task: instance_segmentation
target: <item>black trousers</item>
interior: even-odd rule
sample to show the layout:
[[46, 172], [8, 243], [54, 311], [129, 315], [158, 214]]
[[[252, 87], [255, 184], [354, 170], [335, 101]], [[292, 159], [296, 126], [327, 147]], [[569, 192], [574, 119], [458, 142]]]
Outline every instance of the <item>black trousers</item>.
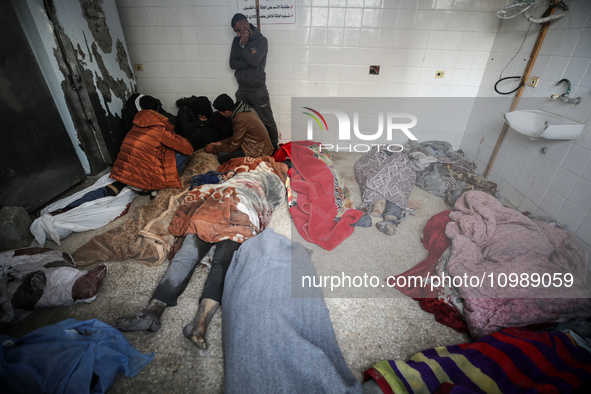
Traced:
[[266, 128], [275, 151], [278, 147], [278, 130], [271, 107], [270, 98], [267, 88], [265, 86], [255, 90], [247, 90], [239, 88], [236, 93], [236, 97], [237, 101], [242, 101], [255, 109], [261, 120], [264, 124]]
[[[185, 238], [183, 244], [172, 260], [166, 272], [159, 283], [153, 294], [152, 299], [156, 299], [165, 303], [169, 306], [175, 306], [179, 296], [183, 293], [191, 278], [194, 271], [198, 264], [208, 252], [214, 244], [206, 242], [198, 238], [196, 234], [188, 234]], [[222, 296], [225, 276], [232, 259], [234, 253], [241, 244], [230, 240], [226, 240], [215, 243], [216, 248], [213, 256], [211, 268], [200, 299], [207, 298], [220, 302]]]
[[234, 158], [242, 157], [246, 157], [242, 149], [240, 147], [237, 151], [233, 152], [221, 152], [217, 154], [217, 157], [220, 164], [222, 164]]

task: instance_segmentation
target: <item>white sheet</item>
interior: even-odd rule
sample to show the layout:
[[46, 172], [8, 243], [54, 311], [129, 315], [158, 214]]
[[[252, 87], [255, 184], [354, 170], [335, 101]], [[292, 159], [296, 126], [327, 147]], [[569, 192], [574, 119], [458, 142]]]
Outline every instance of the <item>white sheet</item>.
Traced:
[[54, 216], [49, 213], [65, 207], [83, 196], [87, 193], [115, 182], [108, 173], [101, 177], [93, 185], [70, 196], [55, 202], [47, 206], [41, 211], [41, 215], [31, 225], [30, 230], [40, 246], [44, 246], [48, 237], [57, 244], [61, 246], [61, 240], [67, 237], [73, 232], [81, 232], [96, 229], [105, 226], [119, 216], [138, 194], [127, 186], [116, 196], [110, 196], [87, 202], [66, 212]]

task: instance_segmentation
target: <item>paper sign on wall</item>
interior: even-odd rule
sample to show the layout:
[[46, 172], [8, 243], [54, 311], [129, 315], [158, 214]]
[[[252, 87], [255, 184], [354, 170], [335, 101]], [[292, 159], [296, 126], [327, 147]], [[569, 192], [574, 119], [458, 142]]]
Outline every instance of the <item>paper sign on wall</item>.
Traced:
[[[295, 24], [296, 17], [295, 14], [295, 0], [259, 0], [260, 20], [261, 25], [286, 25]], [[248, 17], [249, 22], [256, 26], [257, 17], [256, 16], [256, 0], [237, 0], [237, 12], [243, 14]]]

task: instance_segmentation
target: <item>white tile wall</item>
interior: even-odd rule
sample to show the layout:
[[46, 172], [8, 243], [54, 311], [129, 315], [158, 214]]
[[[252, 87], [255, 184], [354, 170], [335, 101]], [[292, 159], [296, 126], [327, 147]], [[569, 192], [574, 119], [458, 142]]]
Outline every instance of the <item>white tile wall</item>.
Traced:
[[[269, 41], [269, 52], [267, 62], [267, 83], [276, 120], [283, 139], [291, 137], [290, 100], [292, 96], [345, 97], [454, 97], [469, 97], [477, 94], [500, 21], [494, 13], [505, 4], [505, 0], [431, 0], [411, 1], [389, 0], [298, 0], [296, 4], [296, 26], [279, 30], [263, 25], [262, 31]], [[228, 62], [231, 42], [234, 34], [228, 23], [237, 8], [237, 0], [116, 0], [132, 62], [143, 64], [144, 70], [136, 73], [139, 91], [159, 97], [168, 111], [176, 113], [175, 100], [188, 95], [206, 95], [212, 100], [221, 93], [235, 94], [237, 86]], [[433, 137], [453, 142], [458, 148], [467, 122], [466, 117], [453, 128], [447, 120], [431, 131]], [[380, 76], [368, 75], [369, 65], [381, 65]], [[445, 79], [435, 79], [436, 70], [446, 70]]]
[[[531, 74], [541, 78], [537, 88], [526, 87], [517, 109], [541, 109], [568, 117], [586, 124], [583, 134], [573, 141], [530, 140], [509, 129], [492, 168], [491, 179], [501, 179], [498, 183], [505, 198], [521, 210], [554, 217], [569, 228], [580, 240], [587, 251], [591, 252], [591, 72], [591, 2], [586, 0], [564, 0], [571, 11], [567, 16], [551, 24]], [[529, 24], [522, 17], [501, 21], [485, 70], [478, 97], [491, 98], [486, 103], [499, 95], [494, 92], [493, 85], [498, 79], [501, 71], [516, 53], [524, 38]], [[502, 126], [502, 114], [510, 109], [512, 94], [508, 99], [495, 101], [502, 104], [493, 111], [494, 117], [500, 121], [493, 125], [484, 108], [478, 108], [473, 111], [461, 145], [483, 170], [488, 162], [492, 151], [483, 150], [479, 140], [486, 134], [494, 136], [491, 148], [495, 143]], [[541, 26], [532, 26], [522, 49], [504, 71], [503, 76], [522, 75]], [[568, 78], [572, 83], [571, 96], [583, 99], [579, 105], [569, 104], [550, 99], [550, 94], [564, 94], [565, 85], [555, 86], [561, 78]], [[473, 124], [480, 124], [484, 129], [470, 130]], [[544, 147], [549, 148], [545, 155], [539, 151]]]
[[[429, 114], [418, 132], [422, 138], [447, 140], [462, 148], [482, 171], [487, 164], [503, 124], [502, 114], [511, 106], [511, 96], [498, 96], [492, 88], [504, 68], [503, 76], [522, 74], [541, 26], [533, 24], [526, 36], [528, 23], [521, 17], [501, 21], [494, 13], [505, 5], [506, 0], [428, 0], [410, 1], [388, 0], [297, 0], [296, 25], [283, 31], [264, 25], [262, 31], [268, 39], [267, 80], [276, 120], [284, 140], [291, 136], [291, 97], [377, 97], [481, 97], [490, 99], [473, 104], [464, 115], [461, 107], [451, 110], [456, 116], [455, 125], [450, 119]], [[509, 129], [490, 174], [507, 199], [522, 210], [554, 216], [569, 226], [591, 253], [591, 135], [590, 129], [591, 77], [591, 0], [565, 0], [571, 11], [567, 16], [551, 24], [531, 75], [542, 78], [537, 88], [525, 88], [519, 109], [539, 108], [570, 117], [587, 125], [583, 135], [574, 142], [532, 141]], [[206, 95], [212, 100], [220, 93], [233, 94], [237, 87], [228, 59], [233, 32], [228, 24], [236, 9], [236, 0], [116, 0], [132, 63], [143, 63], [144, 71], [136, 73], [139, 91], [159, 97], [168, 111], [176, 112], [175, 99], [190, 95]], [[556, 82], [568, 77], [572, 84], [571, 95], [583, 97], [578, 106], [550, 100], [549, 95], [564, 92], [564, 85], [557, 87]], [[380, 64], [380, 76], [367, 75], [369, 64]], [[435, 70], [446, 70], [445, 79], [434, 79]], [[539, 152], [542, 146], [549, 148], [545, 156]]]

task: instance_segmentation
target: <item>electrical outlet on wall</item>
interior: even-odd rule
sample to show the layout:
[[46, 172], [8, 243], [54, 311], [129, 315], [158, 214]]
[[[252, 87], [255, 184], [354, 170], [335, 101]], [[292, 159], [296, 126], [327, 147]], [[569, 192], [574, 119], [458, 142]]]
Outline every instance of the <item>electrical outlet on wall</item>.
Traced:
[[527, 82], [527, 86], [534, 87], [534, 88], [537, 87], [540, 78], [538, 77], [529, 77]]

